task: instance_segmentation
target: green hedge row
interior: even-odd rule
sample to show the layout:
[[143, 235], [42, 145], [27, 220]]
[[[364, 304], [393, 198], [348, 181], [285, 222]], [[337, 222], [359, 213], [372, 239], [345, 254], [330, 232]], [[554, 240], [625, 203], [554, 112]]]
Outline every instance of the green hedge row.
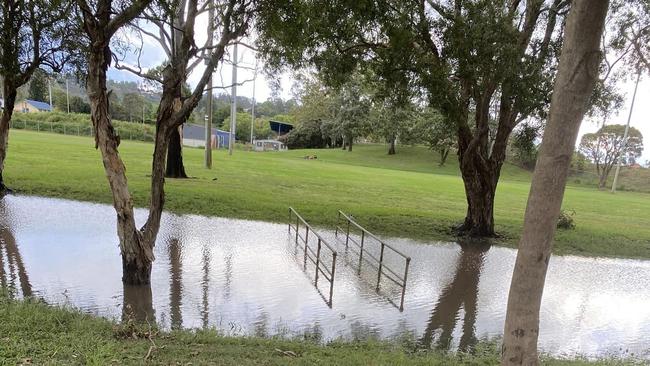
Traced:
[[[93, 128], [88, 114], [77, 114], [73, 113], [69, 114], [60, 112], [26, 113], [18, 113], [13, 113], [12, 120], [12, 128], [55, 133], [70, 135], [89, 136], [93, 136]], [[155, 126], [146, 124], [113, 120], [113, 125], [118, 135], [123, 139], [143, 141], [153, 141], [155, 134]]]

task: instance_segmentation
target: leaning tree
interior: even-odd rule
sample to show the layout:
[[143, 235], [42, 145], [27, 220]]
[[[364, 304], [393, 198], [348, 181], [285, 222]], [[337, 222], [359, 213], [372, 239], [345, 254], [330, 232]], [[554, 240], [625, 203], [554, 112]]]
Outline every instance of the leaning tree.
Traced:
[[574, 0], [567, 22], [565, 36], [558, 73], [553, 92], [549, 117], [534, 173], [526, 210], [523, 229], [509, 293], [501, 360], [501, 365], [539, 365], [537, 342], [539, 334], [539, 319], [541, 302], [557, 221], [563, 198], [570, 163], [581, 122], [585, 113], [598, 76], [598, 67], [601, 59], [600, 40], [608, 7], [608, 0]]
[[74, 32], [70, 31], [70, 18], [71, 2], [63, 0], [9, 0], [0, 2], [0, 70], [0, 76], [2, 76], [2, 94], [4, 98], [4, 105], [0, 119], [0, 195], [8, 191], [3, 179], [4, 163], [7, 154], [10, 124], [16, 101], [18, 88], [26, 84], [39, 68], [44, 68], [50, 71], [57, 72], [72, 58], [75, 38]]
[[[106, 86], [106, 72], [112, 61], [111, 42], [116, 32], [141, 14], [145, 8], [151, 4], [151, 0], [139, 0], [131, 2], [114, 2], [110, 0], [98, 0], [90, 4], [85, 0], [77, 0], [88, 42], [88, 66], [87, 89], [91, 104], [91, 119], [94, 127], [96, 147], [100, 150], [106, 174], [113, 195], [113, 204], [117, 214], [117, 228], [123, 267], [123, 282], [129, 284], [148, 284], [154, 259], [153, 249], [159, 228], [164, 202], [165, 159], [171, 133], [185, 121], [199, 102], [215, 66], [222, 60], [228, 45], [246, 32], [254, 10], [254, 3], [246, 0], [234, 0], [214, 1], [215, 18], [210, 20], [216, 22], [214, 29], [219, 38], [210, 57], [205, 59], [206, 66], [190, 96], [178, 99], [176, 91], [178, 86], [185, 80], [188, 63], [201, 53], [194, 40], [196, 16], [204, 5], [197, 0], [188, 0], [185, 6], [186, 16], [180, 25], [182, 35], [178, 41], [178, 57], [172, 58], [162, 71], [163, 92], [156, 119], [156, 131], [152, 164], [149, 215], [141, 229], [136, 226], [132, 198], [127, 185], [126, 169], [118, 151], [120, 140], [113, 127], [108, 108], [109, 93]], [[168, 1], [156, 3], [166, 6], [183, 2]]]
[[372, 68], [375, 74], [390, 79], [400, 72], [411, 81], [412, 88], [425, 91], [432, 107], [438, 109], [456, 134], [458, 157], [467, 199], [467, 213], [459, 232], [477, 236], [494, 236], [493, 208], [496, 189], [511, 133], [519, 123], [529, 117], [545, 115], [555, 71], [565, 15], [570, 4], [569, 0], [490, 1], [379, 0], [375, 1], [337, 0], [294, 1], [285, 0], [281, 7], [265, 9], [258, 24], [260, 36], [259, 47], [273, 66], [294, 65], [312, 65], [329, 75], [332, 82], [344, 80], [347, 74], [360, 67]]

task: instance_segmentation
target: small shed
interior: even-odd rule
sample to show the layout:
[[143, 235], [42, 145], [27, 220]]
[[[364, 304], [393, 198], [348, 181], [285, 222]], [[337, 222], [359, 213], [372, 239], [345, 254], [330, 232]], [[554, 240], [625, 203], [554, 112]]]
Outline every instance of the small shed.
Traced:
[[32, 100], [27, 99], [23, 101], [18, 103], [17, 102], [14, 108], [14, 112], [30, 113], [43, 112], [51, 112], [52, 108], [50, 104], [43, 102]]
[[283, 143], [279, 141], [275, 140], [270, 140], [264, 139], [266, 140], [253, 140], [253, 147], [254, 151], [287, 151], [287, 146]]
[[[205, 147], [205, 127], [197, 125], [187, 124], [183, 126], [182, 139], [184, 145], [194, 147]], [[228, 148], [229, 142], [229, 132], [220, 130], [216, 128], [212, 128], [212, 137], [211, 139], [213, 148]]]

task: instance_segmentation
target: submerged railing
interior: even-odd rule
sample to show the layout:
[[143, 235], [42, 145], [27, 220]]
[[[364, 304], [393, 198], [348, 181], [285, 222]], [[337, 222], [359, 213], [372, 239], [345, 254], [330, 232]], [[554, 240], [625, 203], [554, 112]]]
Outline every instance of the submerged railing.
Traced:
[[[377, 276], [376, 291], [379, 291], [382, 277], [384, 277], [391, 281], [401, 288], [401, 296], [399, 310], [403, 312], [407, 279], [411, 258], [392, 246], [386, 243], [360, 225], [351, 217], [339, 210], [335, 235], [338, 239], [340, 234], [345, 236], [345, 245], [348, 250], [349, 244], [353, 244], [360, 250], [356, 252], [359, 256], [359, 272], [360, 274], [362, 261], [366, 262], [377, 269]], [[404, 260], [404, 266], [403, 275], [398, 274], [385, 263], [384, 264], [386, 250], [392, 251]], [[368, 242], [369, 237], [375, 243], [379, 243], [379, 259], [364, 247]], [[360, 231], [360, 242], [351, 235], [351, 228]], [[343, 228], [340, 223], [344, 219]]]
[[[325, 241], [292, 207], [289, 207], [289, 235], [293, 229], [295, 233], [295, 241], [296, 245], [304, 245], [303, 269], [307, 271], [307, 260], [311, 261], [315, 266], [315, 275], [314, 284], [318, 290], [319, 272], [329, 283], [329, 300], [325, 300], [331, 308], [336, 265], [337, 254], [336, 250]], [[315, 237], [317, 246], [315, 251], [309, 244], [310, 233]], [[331, 256], [331, 264], [328, 266], [324, 259], [327, 259], [326, 250]], [[301, 233], [301, 225], [304, 230], [304, 237]], [[295, 217], [295, 226], [293, 225]]]

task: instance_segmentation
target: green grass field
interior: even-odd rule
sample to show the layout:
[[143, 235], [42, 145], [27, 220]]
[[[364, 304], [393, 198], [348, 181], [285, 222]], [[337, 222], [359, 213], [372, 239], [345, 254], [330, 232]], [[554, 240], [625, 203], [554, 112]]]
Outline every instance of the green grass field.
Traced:
[[[388, 156], [383, 145], [355, 145], [352, 153], [340, 150], [298, 150], [280, 153], [258, 153], [239, 150], [231, 157], [223, 151], [215, 152], [213, 170], [203, 168], [203, 150], [186, 148], [184, 154], [187, 173], [194, 178], [185, 180], [167, 180], [166, 210], [176, 212], [281, 222], [286, 222], [288, 206], [293, 206], [309, 221], [318, 226], [334, 227], [338, 209], [351, 213], [372, 231], [384, 235], [443, 240], [453, 240], [450, 227], [463, 219], [466, 205], [462, 182], [453, 155], [445, 167], [438, 167], [435, 154], [422, 147], [398, 147], [398, 155]], [[20, 193], [110, 203], [111, 197], [98, 152], [90, 138], [12, 130], [5, 172], [6, 183]], [[650, 194], [630, 192], [610, 193], [578, 185], [567, 188], [563, 209], [575, 211], [576, 230], [560, 230], [556, 237], [555, 252], [587, 255], [650, 258]], [[495, 211], [496, 229], [503, 237], [498, 244], [515, 246], [520, 234], [531, 174], [512, 165], [505, 165], [498, 190]], [[150, 168], [153, 144], [123, 141], [120, 150], [126, 164], [130, 187], [136, 206], [147, 206]], [[303, 155], [318, 155], [317, 160], [305, 160]]]

